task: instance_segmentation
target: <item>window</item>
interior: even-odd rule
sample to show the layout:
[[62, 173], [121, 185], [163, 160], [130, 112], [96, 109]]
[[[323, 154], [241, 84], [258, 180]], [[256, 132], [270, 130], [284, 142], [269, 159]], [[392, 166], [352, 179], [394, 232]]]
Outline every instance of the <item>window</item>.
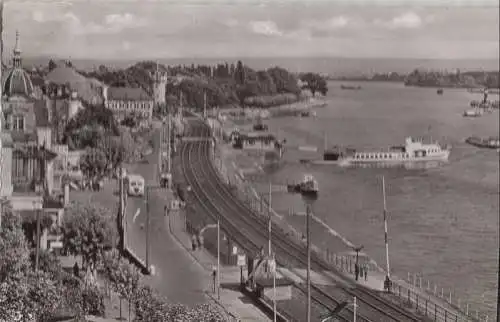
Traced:
[[21, 131], [24, 130], [24, 116], [20, 115], [14, 115], [12, 118], [12, 129]]

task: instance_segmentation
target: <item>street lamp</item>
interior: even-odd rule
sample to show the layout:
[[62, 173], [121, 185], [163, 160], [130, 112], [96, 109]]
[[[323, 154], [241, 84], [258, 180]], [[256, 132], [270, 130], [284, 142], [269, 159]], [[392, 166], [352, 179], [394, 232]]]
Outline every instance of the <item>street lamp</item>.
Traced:
[[216, 224], [211, 224], [207, 225], [201, 229], [199, 233], [201, 237], [205, 230], [206, 230], [210, 228], [217, 228], [217, 263], [216, 274], [215, 279], [216, 277], [217, 291], [219, 301], [220, 299], [220, 223], [218, 219]]
[[355, 270], [355, 278], [357, 282], [359, 278], [359, 252], [365, 247], [362, 245], [358, 247], [354, 247], [353, 249], [356, 253]]
[[43, 206], [42, 202], [40, 201], [33, 201], [33, 207], [35, 211], [36, 215], [36, 245], [35, 266], [35, 272], [38, 273], [39, 268], [39, 264], [40, 244], [40, 229], [41, 231], [40, 224], [40, 213]]
[[388, 235], [387, 214], [386, 205], [386, 197], [385, 182], [385, 178], [386, 177], [382, 176], [382, 182], [383, 204], [383, 208], [384, 230], [385, 249], [386, 253], [386, 277], [384, 283], [384, 289], [386, 289], [388, 293], [389, 292], [391, 291], [390, 268], [389, 261], [389, 256]]

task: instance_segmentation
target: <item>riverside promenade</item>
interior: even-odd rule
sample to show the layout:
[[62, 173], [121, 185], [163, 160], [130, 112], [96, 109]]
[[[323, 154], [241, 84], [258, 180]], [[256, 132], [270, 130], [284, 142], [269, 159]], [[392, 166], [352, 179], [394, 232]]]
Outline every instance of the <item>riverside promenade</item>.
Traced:
[[[487, 317], [474, 316], [473, 312], [469, 312], [462, 307], [459, 307], [446, 299], [446, 296], [441, 295], [427, 287], [417, 284], [411, 284], [392, 275], [393, 286], [390, 294], [383, 292], [383, 281], [385, 277], [385, 272], [377, 270], [373, 267], [369, 273], [367, 281], [363, 279], [358, 282], [360, 286], [369, 288], [382, 294], [380, 295], [394, 303], [425, 316], [431, 320], [438, 321], [485, 321]], [[258, 196], [252, 190], [249, 183], [241, 177], [239, 169], [233, 160], [220, 158], [215, 161], [215, 164], [225, 182], [238, 188], [238, 195], [254, 212], [262, 212], [262, 203], [267, 209], [267, 204], [265, 200], [260, 200]], [[340, 271], [353, 280], [353, 271], [354, 263], [351, 256], [339, 254], [328, 254], [316, 247], [313, 252], [322, 257], [324, 261], [328, 263], [332, 269]], [[302, 238], [300, 234], [284, 222], [282, 217], [273, 216], [273, 223], [276, 222], [283, 229], [300, 240]], [[211, 128], [215, 130], [214, 133], [221, 133], [220, 123], [213, 119], [206, 122]], [[324, 272], [329, 276], [332, 272]], [[219, 141], [221, 145], [225, 144]]]

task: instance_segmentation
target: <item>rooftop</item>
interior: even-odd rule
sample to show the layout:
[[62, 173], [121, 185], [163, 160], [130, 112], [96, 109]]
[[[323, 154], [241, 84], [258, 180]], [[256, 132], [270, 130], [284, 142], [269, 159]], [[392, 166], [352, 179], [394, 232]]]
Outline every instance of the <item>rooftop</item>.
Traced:
[[152, 97], [141, 88], [121, 87], [109, 87], [108, 90], [108, 100], [131, 101], [151, 101]]
[[95, 100], [97, 100], [96, 104], [102, 103], [101, 87], [96, 84], [95, 80], [89, 79], [77, 72], [74, 68], [65, 66], [59, 66], [55, 68], [46, 76], [45, 80], [49, 83], [60, 85], [68, 85], [71, 89], [76, 91], [81, 99], [87, 102], [91, 103]]

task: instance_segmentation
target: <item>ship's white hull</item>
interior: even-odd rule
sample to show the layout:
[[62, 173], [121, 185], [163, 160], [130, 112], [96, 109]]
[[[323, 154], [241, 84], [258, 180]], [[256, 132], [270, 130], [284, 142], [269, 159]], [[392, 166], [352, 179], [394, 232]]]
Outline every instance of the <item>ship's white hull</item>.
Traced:
[[394, 164], [414, 163], [421, 162], [447, 162], [449, 158], [450, 151], [445, 150], [431, 155], [424, 156], [404, 158], [401, 154], [390, 154], [391, 158], [387, 157], [387, 158], [360, 159], [352, 157], [347, 157], [340, 160], [339, 161], [340, 164], [371, 164], [375, 163]]
[[431, 155], [418, 157], [404, 158], [402, 154], [398, 153], [391, 153], [389, 158], [357, 159], [354, 157], [345, 157], [338, 160], [314, 160], [308, 163], [316, 165], [335, 165], [345, 167], [359, 166], [360, 167], [394, 167], [417, 168], [425, 168], [438, 166], [440, 164], [448, 162], [450, 152], [449, 150], [445, 150]]

